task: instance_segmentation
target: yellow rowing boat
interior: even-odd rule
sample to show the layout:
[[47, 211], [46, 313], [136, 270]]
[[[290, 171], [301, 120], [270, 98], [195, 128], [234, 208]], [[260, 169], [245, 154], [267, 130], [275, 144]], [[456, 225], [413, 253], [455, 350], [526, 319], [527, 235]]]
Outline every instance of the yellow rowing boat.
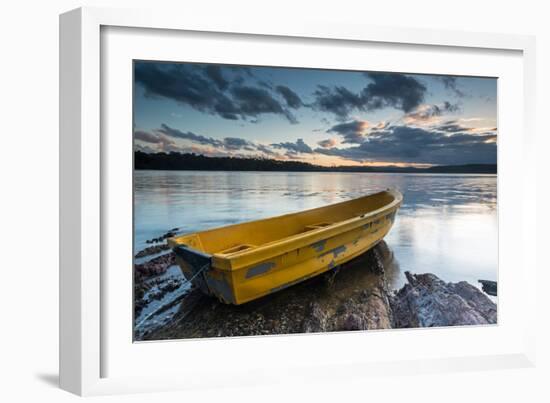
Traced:
[[318, 208], [255, 221], [247, 222], [174, 237], [167, 240], [176, 255], [176, 260], [185, 276], [205, 293], [219, 298], [222, 302], [238, 305], [275, 292], [332, 269], [369, 250], [389, 232], [402, 201], [402, 194], [394, 189]]

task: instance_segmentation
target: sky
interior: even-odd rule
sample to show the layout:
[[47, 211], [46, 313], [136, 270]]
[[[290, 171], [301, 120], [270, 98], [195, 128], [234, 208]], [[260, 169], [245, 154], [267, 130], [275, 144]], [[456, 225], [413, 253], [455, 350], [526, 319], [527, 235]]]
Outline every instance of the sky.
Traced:
[[301, 161], [323, 166], [362, 165], [430, 166], [479, 163], [496, 164], [497, 146], [497, 78], [492, 78], [383, 72], [349, 71], [276, 67], [134, 61], [134, 148], [147, 153], [166, 152], [194, 153], [209, 156], [228, 156], [244, 158], [264, 158]]

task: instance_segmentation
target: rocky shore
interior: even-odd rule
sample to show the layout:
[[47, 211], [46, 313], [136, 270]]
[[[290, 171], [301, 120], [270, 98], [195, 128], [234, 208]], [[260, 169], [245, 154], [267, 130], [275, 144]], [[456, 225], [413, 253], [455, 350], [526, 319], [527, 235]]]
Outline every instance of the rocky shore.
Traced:
[[[482, 291], [466, 282], [446, 283], [433, 274], [413, 274], [405, 272], [407, 283], [396, 292], [389, 289], [389, 280], [401, 273], [394, 263], [392, 253], [385, 243], [381, 242], [368, 252], [341, 267], [276, 293], [240, 306], [225, 305], [191, 287], [185, 294], [178, 294], [177, 301], [169, 302], [167, 306], [176, 306], [172, 316], [160, 325], [140, 332], [138, 339], [146, 340], [302, 333], [461, 325], [496, 324], [496, 305]], [[171, 281], [172, 286], [166, 286], [167, 277], [161, 277], [174, 262], [173, 253], [169, 252], [140, 265], [135, 265], [134, 286], [141, 290], [141, 294], [136, 294], [136, 306], [142, 304], [136, 315], [151, 302], [151, 289], [159, 292], [162, 298], [185, 280]], [[155, 278], [161, 278], [160, 283], [155, 284]], [[143, 302], [144, 295], [148, 302]]]
[[405, 272], [408, 283], [401, 288], [390, 300], [394, 319], [393, 327], [398, 328], [468, 325], [494, 324], [497, 320], [497, 311], [496, 304], [492, 301], [476, 287], [464, 281], [456, 283], [446, 283], [431, 273], [414, 275], [409, 272]]

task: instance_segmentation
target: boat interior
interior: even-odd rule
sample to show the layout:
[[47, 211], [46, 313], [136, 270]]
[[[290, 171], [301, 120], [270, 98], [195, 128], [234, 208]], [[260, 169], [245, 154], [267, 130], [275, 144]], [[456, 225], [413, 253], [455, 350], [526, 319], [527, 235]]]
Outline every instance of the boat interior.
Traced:
[[336, 223], [367, 214], [388, 205], [395, 200], [395, 194], [385, 191], [371, 195], [318, 208], [255, 221], [242, 223], [177, 237], [176, 242], [182, 244], [189, 243], [206, 253], [230, 256], [272, 242], [295, 236], [302, 233], [328, 227]]

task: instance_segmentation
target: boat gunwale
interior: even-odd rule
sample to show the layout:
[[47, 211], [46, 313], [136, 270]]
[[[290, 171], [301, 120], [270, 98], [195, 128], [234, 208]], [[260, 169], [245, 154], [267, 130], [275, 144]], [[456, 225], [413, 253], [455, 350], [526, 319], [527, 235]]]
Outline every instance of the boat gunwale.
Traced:
[[[391, 203], [370, 213], [343, 221], [334, 224], [328, 227], [297, 234], [261, 245], [253, 249], [244, 251], [238, 254], [226, 255], [216, 253], [212, 255], [216, 260], [229, 263], [230, 268], [226, 268], [215, 266], [217, 269], [230, 271], [240, 269], [249, 265], [240, 261], [247, 259], [252, 259], [255, 254], [262, 254], [262, 261], [270, 259], [278, 255], [307, 246], [339, 234], [343, 232], [342, 228], [349, 227], [346, 231], [352, 230], [362, 225], [366, 222], [373, 220], [387, 211], [392, 209], [401, 202]], [[273, 253], [267, 254], [272, 249]]]
[[[216, 269], [224, 271], [233, 271], [249, 265], [242, 262], [251, 260], [255, 254], [262, 254], [262, 261], [301, 247], [323, 240], [342, 232], [340, 228], [348, 226], [350, 230], [361, 225], [365, 222], [376, 218], [376, 216], [401, 204], [403, 199], [402, 193], [395, 189], [386, 189], [363, 197], [369, 197], [384, 193], [389, 193], [394, 197], [393, 201], [377, 209], [359, 216], [356, 216], [346, 220], [340, 221], [329, 226], [301, 233], [296, 234], [269, 242], [252, 248], [230, 254], [225, 254], [215, 253], [209, 254], [203, 251], [198, 252], [210, 255], [218, 262], [222, 262], [226, 267], [221, 267], [213, 264]], [[250, 223], [296, 215], [326, 208], [330, 206], [334, 206], [346, 203], [356, 199], [349, 199], [341, 202], [315, 208], [247, 222], [246, 223]], [[175, 239], [186, 236], [203, 233], [209, 231], [241, 225], [245, 223], [236, 223], [228, 226], [193, 233], [183, 234], [176, 237], [172, 238], [174, 247], [178, 245]], [[267, 253], [270, 249], [274, 252], [271, 254]]]

